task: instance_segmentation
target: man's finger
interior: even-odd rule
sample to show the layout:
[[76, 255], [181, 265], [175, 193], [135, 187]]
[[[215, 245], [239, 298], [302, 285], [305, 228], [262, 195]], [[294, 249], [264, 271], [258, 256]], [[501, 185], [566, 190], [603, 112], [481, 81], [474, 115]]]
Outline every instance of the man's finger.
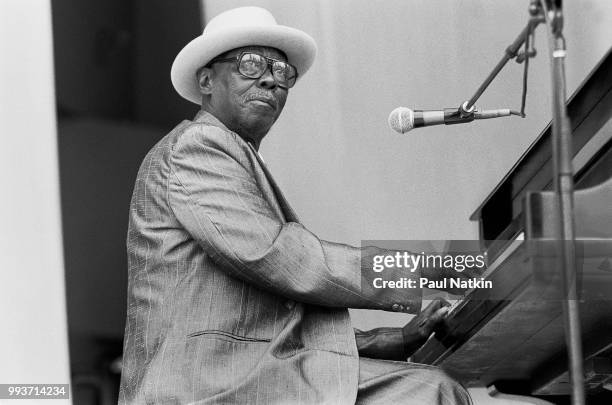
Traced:
[[450, 306], [449, 302], [442, 298], [436, 298], [421, 312], [425, 316], [430, 316], [432, 315], [441, 308]]
[[425, 327], [428, 329], [432, 329], [445, 318], [449, 310], [449, 306], [445, 306], [437, 309], [434, 313], [428, 314], [421, 314], [420, 317], [423, 317], [417, 325], [421, 328]]
[[441, 297], [437, 297], [436, 300], [436, 301], [440, 303], [441, 306], [450, 307], [451, 305], [451, 303], [445, 299]]
[[436, 311], [432, 317], [433, 319], [437, 321], [438, 320], [444, 319], [449, 311], [450, 307], [449, 306], [445, 306], [441, 308], [440, 308]]

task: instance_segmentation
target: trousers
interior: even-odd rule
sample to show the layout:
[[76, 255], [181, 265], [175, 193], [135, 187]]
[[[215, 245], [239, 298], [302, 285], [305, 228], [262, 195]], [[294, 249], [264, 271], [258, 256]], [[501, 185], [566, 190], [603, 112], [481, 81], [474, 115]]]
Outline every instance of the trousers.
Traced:
[[361, 357], [359, 364], [359, 383], [356, 404], [363, 405], [393, 404], [428, 405], [467, 405], [471, 404], [470, 396], [464, 387], [437, 367], [422, 364], [383, 360], [377, 360]]

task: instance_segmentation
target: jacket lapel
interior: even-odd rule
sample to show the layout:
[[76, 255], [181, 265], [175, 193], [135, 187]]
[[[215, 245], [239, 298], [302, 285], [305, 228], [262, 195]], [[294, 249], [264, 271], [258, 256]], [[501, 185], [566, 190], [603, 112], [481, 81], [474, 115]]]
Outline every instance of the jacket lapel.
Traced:
[[[253, 146], [250, 142], [246, 142], [243, 140], [236, 134], [236, 138], [247, 144], [249, 149], [255, 157], [267, 181], [271, 188], [282, 213], [284, 215], [286, 222], [300, 222], [297, 215], [285, 198], [266, 166], [258, 151]], [[193, 121], [196, 122], [207, 123], [205, 124], [216, 126], [225, 130], [230, 131], [218, 119], [211, 114], [201, 109], [196, 115]]]
[[248, 142], [249, 147], [253, 153], [257, 160], [265, 176], [271, 187], [278, 202], [285, 217], [286, 221], [291, 222], [295, 222], [299, 223], [300, 221], [297, 215], [288, 202], [281, 191], [271, 174], [268, 170], [266, 165], [258, 151], [256, 150], [250, 142]]

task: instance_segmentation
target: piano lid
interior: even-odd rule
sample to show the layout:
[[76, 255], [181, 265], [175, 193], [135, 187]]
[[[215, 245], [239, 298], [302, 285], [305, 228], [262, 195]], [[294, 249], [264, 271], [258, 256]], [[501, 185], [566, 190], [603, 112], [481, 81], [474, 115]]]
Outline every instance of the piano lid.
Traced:
[[[494, 240], [502, 236], [509, 238], [507, 229], [522, 213], [522, 201], [528, 191], [538, 191], [552, 188], [552, 130], [550, 122], [538, 137], [470, 217], [471, 220], [480, 221], [480, 236], [482, 240]], [[612, 50], [611, 48], [569, 99], [567, 106], [573, 134], [574, 158], [581, 150], [602, 128], [612, 117]], [[588, 168], [583, 166], [576, 176], [576, 182], [580, 179], [580, 174]]]

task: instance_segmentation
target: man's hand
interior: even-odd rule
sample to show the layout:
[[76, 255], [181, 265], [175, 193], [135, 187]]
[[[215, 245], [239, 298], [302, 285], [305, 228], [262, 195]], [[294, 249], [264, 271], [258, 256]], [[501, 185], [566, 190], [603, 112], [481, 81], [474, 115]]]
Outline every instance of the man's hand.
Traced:
[[448, 310], [449, 303], [443, 299], [437, 298], [430, 303], [420, 314], [416, 316], [406, 325], [402, 328], [392, 327], [377, 328], [372, 330], [366, 331], [355, 330], [355, 334], [357, 346], [360, 355], [365, 357], [400, 361], [404, 361], [418, 349], [438, 327], [442, 326], [446, 314]]
[[411, 321], [402, 328], [406, 355], [407, 358], [411, 355], [426, 342], [430, 335], [438, 328], [442, 326], [450, 305], [447, 301], [441, 298], [436, 298], [418, 315], [414, 317]]

